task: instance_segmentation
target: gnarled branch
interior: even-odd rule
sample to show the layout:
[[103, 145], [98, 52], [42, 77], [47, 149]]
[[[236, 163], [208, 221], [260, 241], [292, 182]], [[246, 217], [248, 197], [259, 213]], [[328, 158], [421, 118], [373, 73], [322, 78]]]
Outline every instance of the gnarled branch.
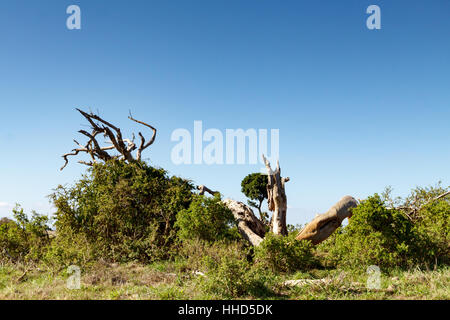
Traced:
[[412, 205], [408, 206], [403, 206], [393, 207], [393, 209], [399, 210], [405, 214], [408, 218], [409, 220], [414, 221], [415, 218], [417, 218], [417, 212], [419, 211], [425, 206], [436, 201], [446, 197], [446, 196], [450, 195], [450, 191], [447, 191], [437, 196], [432, 198], [420, 205], [416, 205], [417, 199], [417, 198], [413, 201]]
[[[89, 122], [92, 130], [92, 134], [84, 130], [80, 130], [78, 131], [89, 139], [84, 146], [75, 140], [74, 141], [78, 147], [67, 153], [62, 156], [65, 162], [65, 164], [59, 169], [62, 170], [68, 165], [68, 156], [75, 156], [82, 152], [89, 154], [92, 160], [91, 162], [82, 161], [78, 161], [79, 163], [91, 166], [99, 160], [105, 162], [112, 159], [118, 159], [130, 162], [141, 160], [142, 151], [151, 145], [155, 141], [156, 135], [156, 129], [152, 126], [144, 122], [135, 119], [130, 115], [130, 119], [138, 123], [145, 125], [153, 130], [153, 134], [149, 142], [145, 143], [145, 137], [139, 132], [141, 143], [139, 149], [134, 142], [134, 133], [132, 139], [123, 138], [120, 128], [114, 125], [95, 114], [85, 112], [79, 109], [75, 109]], [[102, 133], [104, 137], [108, 137], [111, 145], [102, 147], [97, 140], [97, 135]], [[119, 154], [113, 155], [107, 152], [115, 149]], [[135, 159], [132, 153], [137, 149], [136, 157]]]
[[141, 132], [138, 132], [138, 134], [141, 139], [141, 143], [137, 151], [136, 155], [136, 159], [139, 161], [141, 158], [142, 151], [154, 143], [156, 136], [157, 130], [152, 126], [144, 122], [137, 120], [132, 117], [131, 113], [130, 111], [129, 119], [137, 123], [141, 124], [150, 128], [153, 132], [151, 139], [146, 143], [145, 144], [145, 139]]

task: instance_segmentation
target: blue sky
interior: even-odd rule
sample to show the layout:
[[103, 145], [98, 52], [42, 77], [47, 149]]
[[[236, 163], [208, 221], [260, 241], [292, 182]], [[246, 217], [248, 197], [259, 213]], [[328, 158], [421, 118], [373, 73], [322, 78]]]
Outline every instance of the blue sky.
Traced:
[[[227, 197], [244, 200], [240, 190], [240, 181], [247, 173], [259, 171], [261, 165], [173, 165], [169, 154], [176, 143], [170, 140], [171, 133], [178, 128], [193, 130], [193, 120], [202, 120], [204, 129], [280, 129], [280, 161], [283, 174], [292, 178], [287, 185], [288, 223], [304, 223], [348, 193], [362, 199], [391, 185], [397, 195], [406, 195], [414, 186], [435, 184], [440, 179], [444, 185], [450, 185], [450, 129], [450, 1], [277, 1], [259, 0], [75, 1], [52, 0], [40, 1], [6, 0], [0, 2], [0, 122], [0, 216], [10, 216], [11, 206], [18, 201], [28, 210], [34, 209], [42, 213], [53, 212], [46, 196], [59, 184], [72, 184], [86, 168], [73, 161], [61, 172], [62, 154], [73, 148], [72, 138], [81, 138], [77, 132], [86, 123], [73, 108], [90, 108], [128, 132], [141, 130], [127, 119], [128, 111], [158, 128], [157, 141], [143, 155], [150, 163], [220, 191]], [[66, 8], [73, 4], [79, 5], [82, 13], [82, 30], [66, 29]], [[372, 4], [380, 5], [382, 30], [366, 29], [366, 8]]]

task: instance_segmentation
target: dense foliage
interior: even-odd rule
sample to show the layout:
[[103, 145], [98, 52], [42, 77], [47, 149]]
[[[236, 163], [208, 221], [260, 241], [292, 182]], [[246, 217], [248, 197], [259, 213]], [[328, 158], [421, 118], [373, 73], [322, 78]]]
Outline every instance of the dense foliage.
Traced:
[[310, 241], [300, 241], [294, 240], [297, 232], [293, 231], [287, 237], [273, 235], [272, 233], [268, 233], [261, 244], [255, 248], [255, 258], [258, 263], [276, 273], [281, 272], [285, 273], [294, 272], [301, 269], [308, 269], [318, 264], [317, 259], [315, 259], [313, 252], [313, 246]]
[[[439, 262], [437, 257], [445, 254], [443, 240], [448, 237], [445, 233], [445, 225], [447, 225], [450, 213], [448, 204], [437, 202], [420, 210], [422, 214], [426, 214], [429, 218], [422, 221], [415, 221], [410, 218], [401, 210], [388, 207], [386, 203], [379, 195], [375, 194], [362, 202], [357, 208], [353, 209], [353, 215], [348, 225], [340, 229], [323, 244], [318, 248], [327, 252], [327, 261], [335, 265], [354, 267], [360, 265], [366, 266], [375, 265], [383, 268], [400, 267], [411, 267], [417, 265], [429, 266]], [[442, 211], [431, 218], [427, 212], [433, 208], [440, 208]], [[438, 241], [433, 240], [433, 235], [430, 230], [435, 230]], [[433, 220], [430, 227], [425, 221]]]
[[48, 218], [33, 212], [30, 220], [19, 205], [13, 209], [14, 221], [9, 219], [2, 219], [0, 225], [0, 260], [5, 261], [18, 262], [37, 261], [42, 258], [46, 247], [49, 243], [48, 228]]
[[446, 193], [449, 188], [443, 188], [439, 183], [437, 186], [424, 188], [418, 187], [412, 190], [411, 194], [405, 201], [405, 205], [410, 205], [413, 203], [421, 208], [413, 213], [411, 217], [419, 233], [428, 240], [425, 244], [424, 250], [429, 253], [436, 263], [450, 264], [450, 194], [442, 198], [437, 201], [433, 200], [437, 197]]
[[197, 280], [202, 291], [213, 296], [220, 296], [228, 298], [245, 296], [264, 297], [273, 294], [270, 288], [274, 283], [276, 275], [262, 265], [252, 261], [252, 254], [250, 249], [243, 241], [237, 241], [221, 240], [213, 242], [209, 242], [196, 239], [184, 242], [180, 252], [181, 255], [186, 258], [190, 270], [203, 273]]
[[174, 225], [178, 212], [189, 207], [192, 197], [191, 191], [193, 187], [189, 181], [176, 177], [169, 177], [165, 170], [154, 168], [142, 162], [137, 162], [129, 164], [119, 161], [110, 161], [104, 164], [98, 164], [91, 168], [84, 177], [73, 186], [68, 188], [59, 186], [51, 196], [57, 209], [55, 223], [59, 238], [69, 240], [77, 234], [77, 240], [90, 246], [97, 256], [115, 261], [128, 261], [132, 260], [147, 261], [152, 261], [168, 257], [176, 236]]
[[259, 173], [253, 173], [248, 175], [242, 180], [241, 185], [241, 192], [243, 192], [245, 196], [249, 198], [248, 203], [249, 205], [258, 209], [260, 216], [262, 221], [266, 221], [268, 217], [267, 213], [261, 211], [263, 200], [268, 198], [267, 189], [268, 179], [267, 175]]
[[227, 239], [238, 239], [239, 235], [235, 223], [233, 215], [229, 209], [222, 203], [219, 194], [212, 198], [202, 195], [195, 195], [188, 209], [181, 210], [178, 214], [175, 226], [179, 229], [177, 234], [180, 240], [197, 239], [212, 242]]

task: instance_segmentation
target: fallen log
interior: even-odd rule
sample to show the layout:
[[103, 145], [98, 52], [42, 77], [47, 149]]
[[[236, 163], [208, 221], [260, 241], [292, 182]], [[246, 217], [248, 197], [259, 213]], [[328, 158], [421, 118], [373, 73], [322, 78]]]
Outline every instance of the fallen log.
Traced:
[[[295, 240], [309, 240], [315, 245], [320, 243], [328, 238], [335, 230], [341, 226], [343, 219], [351, 217], [351, 209], [357, 206], [358, 203], [356, 199], [350, 196], [345, 196], [328, 210], [325, 214], [318, 215], [300, 231]], [[238, 229], [243, 238], [247, 240], [251, 245], [257, 246], [263, 241], [266, 231], [266, 226], [254, 214], [252, 209], [243, 203], [232, 199], [226, 199], [222, 201], [228, 209], [230, 209], [237, 222]], [[207, 193], [214, 195], [219, 192], [210, 189], [203, 185], [197, 187], [201, 194]]]
[[341, 226], [343, 219], [351, 217], [351, 209], [357, 206], [357, 200], [350, 196], [345, 196], [325, 213], [317, 216], [300, 231], [296, 238], [298, 240], [310, 240], [315, 245], [320, 243], [328, 238], [335, 230]]
[[[237, 222], [237, 227], [239, 232], [242, 236], [245, 239], [254, 246], [258, 246], [262, 241], [265, 235], [266, 230], [265, 226], [262, 221], [257, 218], [254, 214], [252, 209], [244, 203], [235, 200], [229, 199], [225, 199], [221, 201], [232, 213], [234, 217]], [[203, 185], [196, 186], [199, 191], [199, 194], [202, 195], [208, 193], [212, 195], [221, 194], [217, 191], [214, 191]]]
[[237, 222], [237, 226], [239, 231], [243, 238], [250, 242], [251, 245], [258, 246], [262, 242], [265, 235], [266, 229], [264, 224], [254, 214], [252, 209], [248, 206], [241, 202], [234, 200], [230, 199], [226, 199], [222, 201], [228, 209], [230, 209], [234, 217]]

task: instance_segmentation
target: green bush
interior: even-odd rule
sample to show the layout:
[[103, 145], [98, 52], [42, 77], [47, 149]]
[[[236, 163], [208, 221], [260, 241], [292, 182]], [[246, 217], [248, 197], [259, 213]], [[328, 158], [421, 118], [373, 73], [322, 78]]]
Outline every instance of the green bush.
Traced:
[[36, 212], [32, 212], [32, 216], [30, 220], [19, 205], [13, 209], [14, 221], [9, 219], [2, 219], [2, 223], [0, 225], [0, 260], [12, 262], [25, 262], [38, 261], [43, 255], [50, 241], [47, 230], [49, 230], [48, 224], [49, 220], [47, 216], [37, 214]]
[[186, 258], [191, 269], [203, 272], [206, 276], [198, 276], [198, 281], [201, 288], [206, 294], [221, 298], [235, 298], [247, 296], [260, 297], [268, 296], [272, 293], [270, 287], [275, 281], [276, 277], [261, 266], [253, 264], [252, 259], [252, 255], [249, 248], [245, 246], [243, 242], [237, 241], [222, 241], [210, 242], [197, 240], [184, 241], [181, 253]]
[[429, 244], [426, 248], [434, 257], [436, 262], [439, 263], [450, 264], [450, 205], [449, 201], [440, 201], [425, 206], [419, 211], [420, 218], [417, 224], [417, 230], [422, 234], [426, 235], [430, 240]]
[[359, 206], [353, 209], [353, 215], [348, 225], [340, 229], [331, 237], [319, 246], [319, 251], [327, 251], [326, 261], [338, 266], [365, 267], [372, 265], [376, 265], [383, 268], [400, 267], [407, 267], [431, 262], [431, 253], [424, 249], [428, 243], [428, 238], [421, 235], [417, 230], [413, 222], [403, 213], [395, 209], [387, 208], [380, 195], [376, 194], [361, 202]]
[[182, 210], [177, 214], [177, 219], [175, 225], [178, 229], [177, 234], [180, 240], [198, 239], [212, 242], [225, 239], [239, 239], [239, 234], [236, 226], [234, 217], [230, 210], [221, 202], [220, 196], [216, 194], [215, 198], [201, 195], [195, 195], [188, 209]]
[[85, 234], [70, 233], [68, 229], [63, 236], [57, 236], [51, 240], [51, 242], [43, 257], [43, 260], [47, 265], [54, 266], [57, 270], [65, 268], [71, 265], [76, 265], [82, 267], [86, 267], [95, 262], [95, 251], [92, 245], [87, 240]]
[[420, 210], [418, 210], [413, 219], [417, 231], [421, 234], [423, 238], [428, 238], [428, 240], [424, 245], [424, 250], [428, 252], [434, 259], [437, 264], [450, 264], [450, 195], [434, 201], [431, 200], [447, 192], [449, 188], [442, 188], [439, 183], [436, 187], [422, 188], [415, 188], [407, 199], [405, 205], [409, 204], [414, 201], [420, 205]]
[[[51, 196], [57, 210], [55, 223], [60, 243], [69, 243], [74, 234], [78, 235], [85, 256], [87, 246], [92, 251], [92, 258], [100, 258], [121, 262], [136, 260], [146, 262], [167, 258], [171, 255], [171, 250], [176, 239], [176, 233], [174, 226], [176, 215], [179, 211], [188, 208], [191, 201], [193, 185], [188, 181], [177, 177], [169, 177], [165, 170], [152, 167], [143, 162], [137, 162], [129, 164], [122, 161], [109, 161], [103, 164], [95, 164], [74, 186], [67, 188], [60, 185]], [[64, 256], [63, 252], [59, 252], [60, 257]], [[58, 249], [52, 251], [57, 255]]]
[[317, 264], [316, 260], [313, 253], [313, 246], [310, 241], [299, 241], [295, 239], [296, 232], [292, 232], [286, 237], [278, 236], [271, 233], [267, 233], [264, 239], [259, 246], [255, 248], [255, 254], [256, 262], [269, 269], [274, 272], [280, 272], [287, 273], [294, 272], [301, 269], [311, 268]]
[[4, 217], [5, 218], [1, 218], [0, 221], [0, 225], [7, 224], [11, 222], [12, 222], [14, 221], [8, 218]]

